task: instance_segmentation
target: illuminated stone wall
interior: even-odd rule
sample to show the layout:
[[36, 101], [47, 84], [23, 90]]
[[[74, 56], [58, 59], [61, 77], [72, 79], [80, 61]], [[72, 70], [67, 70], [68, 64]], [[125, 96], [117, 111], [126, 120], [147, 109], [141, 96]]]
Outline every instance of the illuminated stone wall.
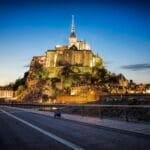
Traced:
[[80, 86], [76, 87], [72, 87], [71, 90], [71, 95], [61, 95], [57, 96], [56, 100], [57, 100], [58, 103], [78, 103], [76, 104], [83, 103], [91, 102], [95, 101], [100, 100], [102, 93], [101, 95], [100, 90], [93, 87], [93, 88], [91, 87], [83, 86]]
[[56, 52], [52, 50], [53, 51], [48, 51], [46, 52], [45, 61], [45, 66], [48, 67], [55, 67], [56, 66], [56, 62], [57, 56]]
[[75, 96], [67, 95], [69, 96], [65, 95], [67, 96], [57, 96], [56, 100], [58, 104], [59, 103], [69, 103], [70, 104], [71, 103], [76, 104], [74, 103], [79, 104], [83, 103], [92, 102], [98, 100], [98, 97], [96, 100], [96, 97], [92, 95], [90, 96], [79, 96], [73, 95]]
[[61, 52], [62, 53], [55, 51], [53, 51], [49, 52], [51, 51], [46, 52], [46, 67], [58, 66], [63, 64], [68, 63], [72, 65], [76, 65], [87, 66], [92, 67], [93, 58], [94, 57], [92, 52], [88, 50], [65, 50]]

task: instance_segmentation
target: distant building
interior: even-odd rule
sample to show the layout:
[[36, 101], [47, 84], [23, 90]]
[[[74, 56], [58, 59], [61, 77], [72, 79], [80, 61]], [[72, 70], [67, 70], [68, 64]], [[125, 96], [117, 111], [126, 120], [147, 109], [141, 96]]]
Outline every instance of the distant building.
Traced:
[[13, 98], [14, 96], [14, 91], [12, 90], [4, 90], [6, 89], [2, 90], [0, 88], [0, 98]]

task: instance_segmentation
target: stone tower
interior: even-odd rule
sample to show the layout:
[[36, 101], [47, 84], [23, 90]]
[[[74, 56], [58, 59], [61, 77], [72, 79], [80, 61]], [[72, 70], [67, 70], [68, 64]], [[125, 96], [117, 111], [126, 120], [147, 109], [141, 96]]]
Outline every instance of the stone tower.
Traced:
[[71, 27], [71, 31], [69, 39], [69, 44], [70, 46], [74, 45], [77, 41], [77, 39], [75, 31], [74, 17], [74, 15], [72, 15], [72, 22]]

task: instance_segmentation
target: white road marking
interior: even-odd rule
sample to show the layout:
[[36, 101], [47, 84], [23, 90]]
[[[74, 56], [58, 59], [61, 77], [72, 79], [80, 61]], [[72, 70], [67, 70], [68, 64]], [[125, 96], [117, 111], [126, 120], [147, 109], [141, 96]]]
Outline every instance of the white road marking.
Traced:
[[77, 150], [83, 150], [83, 148], [73, 143], [66, 140], [55, 135], [40, 128], [22, 119], [10, 113], [5, 111], [6, 110], [0, 109], [2, 112], [11, 117], [21, 122], [34, 129], [44, 134], [45, 135], [46, 135], [51, 138], [67, 146], [72, 149]]

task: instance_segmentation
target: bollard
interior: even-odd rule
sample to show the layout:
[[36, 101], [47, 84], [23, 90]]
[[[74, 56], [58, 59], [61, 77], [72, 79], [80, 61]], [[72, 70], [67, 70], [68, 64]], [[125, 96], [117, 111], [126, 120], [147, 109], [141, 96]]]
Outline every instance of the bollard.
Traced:
[[84, 114], [84, 106], [81, 106], [81, 115], [83, 118]]
[[102, 119], [103, 115], [102, 117], [102, 108], [100, 106], [98, 110], [99, 114], [99, 118]]
[[128, 115], [128, 110], [129, 109], [125, 108], [125, 119], [128, 123], [129, 120]]

